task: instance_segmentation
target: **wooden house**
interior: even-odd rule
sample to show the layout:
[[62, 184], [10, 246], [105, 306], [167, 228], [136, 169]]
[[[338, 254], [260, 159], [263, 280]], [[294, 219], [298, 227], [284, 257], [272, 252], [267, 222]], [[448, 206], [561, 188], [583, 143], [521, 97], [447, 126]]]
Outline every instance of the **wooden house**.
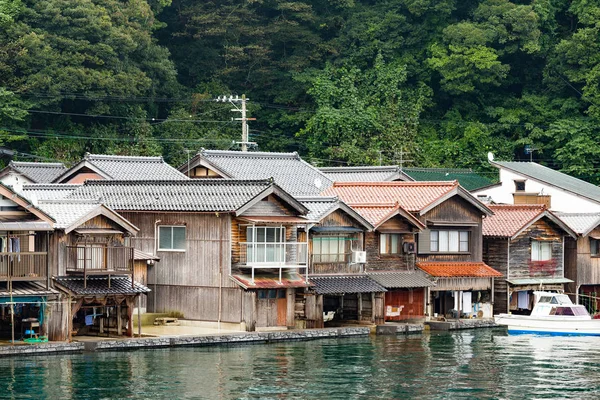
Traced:
[[50, 340], [70, 340], [74, 335], [99, 336], [122, 335], [133, 336], [133, 311], [141, 295], [145, 295], [150, 289], [136, 282], [134, 266], [134, 250], [131, 244], [131, 238], [137, 234], [138, 229], [123, 217], [106, 206], [94, 200], [64, 200], [39, 200], [38, 206], [55, 220], [54, 230], [48, 238], [40, 238], [40, 245], [48, 247], [49, 268], [54, 288], [60, 292], [59, 300], [49, 306], [48, 336]]
[[0, 182], [0, 339], [21, 339], [27, 333], [27, 337], [35, 335], [48, 335], [48, 303], [56, 300], [58, 294], [50, 285], [50, 267], [48, 255], [48, 238], [54, 227], [55, 221], [51, 216], [5, 185]]
[[68, 169], [61, 163], [24, 162], [18, 161], [11, 161], [5, 168], [0, 171], [0, 182], [8, 186], [14, 187], [17, 191], [21, 189], [23, 185], [34, 183], [50, 183]]
[[565, 276], [565, 240], [577, 236], [572, 229], [543, 205], [490, 205], [489, 208], [495, 213], [483, 220], [483, 261], [504, 275], [495, 279], [495, 312], [500, 313], [530, 313], [533, 308], [533, 290], [562, 291], [571, 280]]
[[[396, 206], [405, 212], [403, 226], [394, 221], [398, 243], [402, 240], [402, 251], [406, 245], [406, 253], [414, 253], [415, 265], [437, 284], [429, 289], [431, 293], [428, 297], [426, 306], [428, 315], [443, 314], [458, 315], [458, 309], [461, 314], [476, 315], [491, 317], [493, 312], [493, 278], [502, 275], [482, 262], [482, 218], [493, 214], [491, 210], [472, 196], [455, 181], [447, 182], [337, 182], [323, 193], [327, 195], [336, 195], [354, 209], [366, 208], [376, 206], [392, 208]], [[383, 230], [383, 224], [376, 235], [380, 249], [384, 249], [390, 239]], [[408, 225], [408, 214], [419, 222]], [[404, 262], [405, 268], [410, 266], [410, 257], [405, 257]], [[410, 241], [416, 232], [416, 243]]]
[[310, 286], [306, 277], [308, 273], [308, 247], [305, 233], [311, 222], [305, 216], [309, 210], [270, 180], [254, 180], [206, 179], [202, 180], [160, 181], [88, 181], [67, 197], [75, 199], [99, 198], [141, 230], [131, 243], [137, 249], [160, 258], [160, 262], [149, 265], [147, 282], [152, 291], [148, 298], [147, 309], [152, 312], [179, 312], [187, 319], [207, 321], [247, 330], [294, 326], [296, 293]]
[[564, 276], [572, 281], [565, 285], [566, 291], [577, 303], [586, 305], [590, 314], [598, 314], [600, 310], [600, 213], [557, 213], [558, 217], [563, 221], [577, 234], [576, 238], [567, 237], [565, 241]]

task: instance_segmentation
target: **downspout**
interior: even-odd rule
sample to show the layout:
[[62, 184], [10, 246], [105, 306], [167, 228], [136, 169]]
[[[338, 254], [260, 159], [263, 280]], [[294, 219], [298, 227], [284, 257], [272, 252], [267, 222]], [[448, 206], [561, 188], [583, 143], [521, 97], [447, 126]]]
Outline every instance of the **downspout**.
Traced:
[[509, 289], [509, 284], [508, 282], [510, 274], [510, 244], [511, 238], [509, 237], [507, 241], [507, 272], [506, 276], [507, 284], [506, 292], [507, 298], [506, 303], [507, 301], [506, 307], [507, 305], [507, 313], [510, 313], [510, 296], [511, 292]]
[[[223, 257], [222, 250], [223, 244], [222, 237], [219, 241], [219, 281], [218, 304], [218, 329], [220, 330], [221, 326], [222, 314], [222, 286], [223, 264]], [[230, 234], [231, 236], [231, 231]]]
[[[157, 287], [157, 282], [158, 276], [157, 265], [155, 262], [154, 267], [154, 284], [153, 307], [153, 312], [156, 313], [156, 309]], [[154, 227], [154, 257], [157, 257], [158, 241], [158, 225], [156, 225], [162, 221], [160, 220], [155, 220]]]
[[[562, 239], [562, 278], [566, 277], [565, 276], [565, 236], [563, 236]], [[577, 290], [576, 297], [576, 304], [578, 304], [578, 292]], [[564, 289], [564, 285], [563, 283], [563, 287]]]

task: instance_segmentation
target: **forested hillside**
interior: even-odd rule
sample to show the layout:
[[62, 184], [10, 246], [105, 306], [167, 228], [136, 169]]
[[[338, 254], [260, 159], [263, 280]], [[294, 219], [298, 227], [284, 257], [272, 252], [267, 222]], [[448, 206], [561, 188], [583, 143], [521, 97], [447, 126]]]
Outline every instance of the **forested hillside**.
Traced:
[[594, 0], [303, 0], [0, 0], [0, 145], [27, 154], [64, 161], [78, 159], [85, 152], [123, 154], [163, 155], [175, 165], [187, 158], [185, 150], [238, 148], [232, 142], [241, 138], [239, 122], [232, 122], [231, 104], [211, 101], [219, 95], [244, 93], [250, 98], [251, 138], [264, 151], [295, 151], [321, 165], [397, 163], [401, 151], [413, 166], [487, 168], [486, 152], [493, 151], [501, 159], [529, 159], [522, 151], [526, 143], [535, 147], [534, 160], [599, 184], [600, 178], [600, 4]]

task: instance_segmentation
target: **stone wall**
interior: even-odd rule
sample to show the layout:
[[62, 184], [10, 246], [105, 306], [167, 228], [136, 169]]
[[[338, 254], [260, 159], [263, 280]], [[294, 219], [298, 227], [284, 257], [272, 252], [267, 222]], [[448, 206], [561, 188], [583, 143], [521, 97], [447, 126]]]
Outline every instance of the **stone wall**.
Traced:
[[40, 354], [62, 353], [79, 352], [84, 351], [84, 343], [78, 342], [69, 343], [59, 342], [54, 343], [45, 343], [25, 345], [21, 344], [13, 346], [0, 346], [0, 357], [25, 355]]

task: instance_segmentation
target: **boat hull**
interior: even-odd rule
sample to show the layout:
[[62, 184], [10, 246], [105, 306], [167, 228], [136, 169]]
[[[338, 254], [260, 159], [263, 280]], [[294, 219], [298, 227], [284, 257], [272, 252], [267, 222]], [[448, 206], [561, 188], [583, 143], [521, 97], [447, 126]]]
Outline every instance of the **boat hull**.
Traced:
[[535, 317], [506, 314], [501, 314], [494, 317], [496, 324], [507, 326], [509, 334], [535, 334], [561, 336], [600, 336], [600, 320], [595, 320], [587, 318], [569, 317]]

